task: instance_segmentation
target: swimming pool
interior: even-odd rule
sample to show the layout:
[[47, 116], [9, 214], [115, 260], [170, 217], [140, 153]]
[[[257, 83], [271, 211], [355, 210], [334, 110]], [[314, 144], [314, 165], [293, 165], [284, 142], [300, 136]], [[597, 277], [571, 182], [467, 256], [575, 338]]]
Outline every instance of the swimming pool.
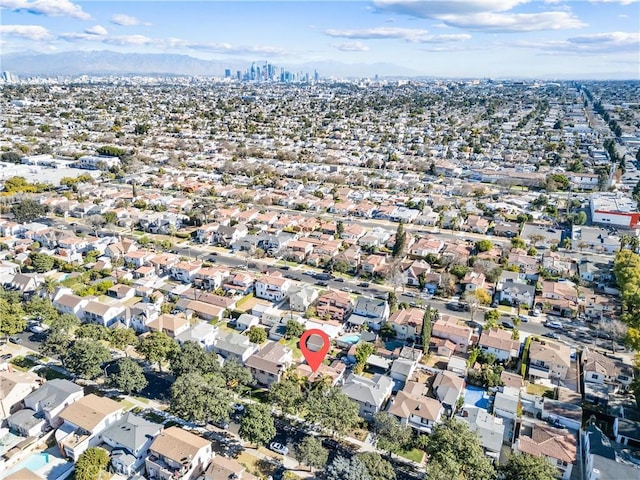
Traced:
[[486, 390], [480, 388], [475, 386], [471, 386], [467, 385], [464, 396], [464, 404], [467, 406], [473, 406], [481, 408], [486, 410], [488, 406], [489, 396]]
[[0, 478], [4, 478], [20, 470], [25, 468], [35, 473], [37, 472], [40, 476], [48, 480], [55, 480], [67, 477], [73, 467], [73, 463], [64, 460], [47, 452], [40, 453], [34, 453], [7, 472], [0, 475]]
[[360, 334], [351, 334], [353, 335], [349, 335], [341, 337], [338, 340], [345, 343], [354, 344], [358, 343], [360, 340]]

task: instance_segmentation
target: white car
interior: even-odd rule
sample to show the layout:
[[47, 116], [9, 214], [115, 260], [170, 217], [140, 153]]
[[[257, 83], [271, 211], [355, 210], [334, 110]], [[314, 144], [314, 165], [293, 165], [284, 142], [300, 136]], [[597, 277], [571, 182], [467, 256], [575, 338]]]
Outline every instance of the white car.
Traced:
[[49, 327], [47, 325], [41, 324], [43, 325], [31, 325], [33, 326], [29, 327], [29, 331], [33, 333], [38, 334], [42, 333], [48, 330]]
[[271, 442], [269, 446], [270, 449], [275, 452], [285, 456], [287, 455], [289, 451], [288, 448], [280, 443], [276, 442]]

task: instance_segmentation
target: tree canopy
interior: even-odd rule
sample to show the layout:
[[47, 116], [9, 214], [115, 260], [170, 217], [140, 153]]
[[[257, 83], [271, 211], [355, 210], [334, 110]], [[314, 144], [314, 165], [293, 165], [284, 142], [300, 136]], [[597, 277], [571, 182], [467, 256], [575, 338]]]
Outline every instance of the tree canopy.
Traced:
[[227, 420], [231, 414], [233, 397], [231, 392], [227, 389], [224, 378], [218, 374], [203, 376], [197, 373], [188, 373], [177, 378], [171, 388], [171, 397], [170, 410], [176, 415], [189, 421], [212, 422]]
[[320, 439], [312, 436], [306, 436], [296, 447], [296, 458], [302, 463], [312, 468], [319, 469], [323, 468], [326, 464], [328, 459], [328, 451], [323, 447]]
[[270, 408], [264, 404], [256, 403], [247, 406], [244, 414], [241, 419], [239, 434], [242, 438], [256, 445], [266, 445], [276, 434], [276, 430]]
[[510, 456], [506, 464], [499, 467], [499, 471], [503, 480], [553, 480], [557, 478], [558, 473], [558, 469], [549, 464], [544, 456], [536, 456], [525, 453], [517, 453]]
[[432, 433], [428, 438], [425, 452], [429, 455], [428, 474], [445, 475], [438, 478], [450, 478], [469, 480], [489, 480], [495, 478], [496, 474], [494, 467], [484, 453], [476, 434], [470, 431], [465, 423], [456, 419], [450, 419], [435, 427]]
[[65, 367], [72, 373], [84, 379], [94, 379], [103, 374], [102, 364], [110, 360], [111, 355], [108, 349], [101, 343], [81, 338], [74, 341], [71, 345], [65, 358]]
[[142, 390], [148, 385], [148, 381], [144, 375], [142, 367], [134, 360], [130, 358], [120, 358], [115, 364], [114, 370], [108, 377], [108, 381], [109, 385], [128, 395], [134, 392], [138, 392]]
[[99, 478], [101, 471], [105, 470], [109, 463], [109, 454], [105, 449], [98, 447], [90, 447], [79, 456], [75, 466], [75, 476], [76, 480], [95, 480]]

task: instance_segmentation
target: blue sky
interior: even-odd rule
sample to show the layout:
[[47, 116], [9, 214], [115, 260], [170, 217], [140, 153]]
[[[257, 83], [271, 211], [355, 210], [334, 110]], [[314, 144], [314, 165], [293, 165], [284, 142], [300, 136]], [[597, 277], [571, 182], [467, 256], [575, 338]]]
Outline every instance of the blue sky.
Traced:
[[596, 78], [622, 72], [631, 78], [640, 78], [640, 0], [591, 0], [573, 1], [551, 0], [451, 0], [287, 1], [143, 1], [0, 0], [0, 49], [6, 53], [26, 50], [53, 53], [68, 50], [92, 50], [105, 49], [124, 52], [179, 53], [206, 59], [226, 59], [267, 60], [279, 65], [332, 60], [348, 63], [391, 63], [425, 75], [479, 77], [514, 76], [591, 76]]

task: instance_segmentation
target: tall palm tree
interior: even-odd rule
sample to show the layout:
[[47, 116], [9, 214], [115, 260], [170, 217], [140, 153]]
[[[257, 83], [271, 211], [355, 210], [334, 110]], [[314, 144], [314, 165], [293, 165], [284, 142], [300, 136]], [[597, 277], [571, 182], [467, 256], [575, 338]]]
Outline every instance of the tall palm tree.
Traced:
[[42, 294], [44, 293], [47, 299], [51, 300], [54, 292], [58, 284], [58, 281], [50, 276], [46, 276], [48, 277], [44, 277], [43, 282], [40, 288]]

